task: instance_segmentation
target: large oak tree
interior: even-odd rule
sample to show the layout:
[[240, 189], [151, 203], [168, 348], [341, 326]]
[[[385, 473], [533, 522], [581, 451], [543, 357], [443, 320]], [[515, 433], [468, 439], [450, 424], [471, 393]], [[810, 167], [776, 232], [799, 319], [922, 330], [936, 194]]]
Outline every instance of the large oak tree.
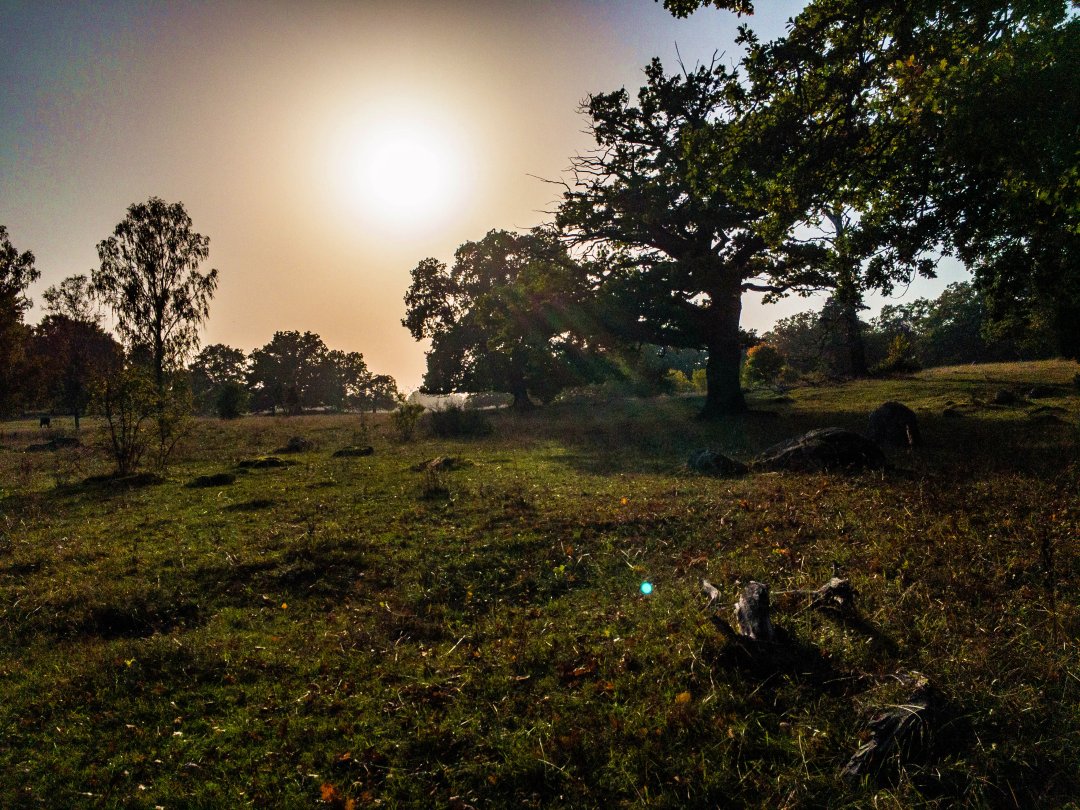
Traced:
[[[746, 408], [739, 379], [742, 344], [740, 329], [743, 293], [755, 290], [776, 297], [792, 289], [821, 286], [821, 277], [807, 270], [807, 247], [791, 241], [769, 242], [760, 230], [768, 214], [753, 189], [769, 179], [773, 161], [770, 145], [743, 137], [737, 124], [745, 93], [735, 74], [716, 64], [668, 77], [657, 59], [645, 71], [647, 80], [634, 105], [625, 90], [591, 96], [584, 106], [597, 147], [573, 160], [574, 181], [567, 186], [555, 220], [573, 244], [596, 249], [604, 270], [591, 277], [609, 328], [629, 339], [707, 351], [707, 397], [702, 416], [716, 416]], [[709, 182], [702, 182], [699, 143], [706, 134], [709, 151]]]
[[[844, 248], [856, 262], [847, 264], [862, 287], [885, 286], [914, 271], [928, 270], [919, 255], [937, 249], [956, 254], [973, 272], [996, 320], [1029, 331], [1046, 322], [1052, 326], [1061, 354], [1080, 357], [1080, 154], [1080, 85], [1075, 67], [1080, 59], [1080, 20], [1062, 0], [946, 0], [932, 3], [913, 0], [874, 4], [850, 0], [812, 0], [795, 18], [784, 37], [764, 45], [744, 30], [752, 123], [761, 139], [784, 144], [783, 181], [773, 185], [774, 199], [789, 198], [776, 212], [819, 217], [827, 210], [856, 211]], [[709, 3], [700, 0], [664, 3], [679, 16]]]

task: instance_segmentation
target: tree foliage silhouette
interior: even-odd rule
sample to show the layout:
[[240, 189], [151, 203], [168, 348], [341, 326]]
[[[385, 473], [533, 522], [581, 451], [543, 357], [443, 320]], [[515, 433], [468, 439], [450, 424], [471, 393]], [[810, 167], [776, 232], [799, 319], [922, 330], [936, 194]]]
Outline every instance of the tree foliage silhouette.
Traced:
[[192, 222], [182, 203], [169, 204], [153, 196], [145, 203], [131, 204], [124, 220], [117, 225], [112, 235], [98, 244], [100, 267], [92, 272], [93, 289], [115, 312], [119, 333], [136, 355], [146, 354], [157, 389], [164, 391], [167, 373], [180, 367], [187, 355], [199, 346], [198, 327], [208, 317], [209, 303], [218, 284], [218, 272], [214, 268], [204, 275], [198, 270], [209, 254], [209, 239], [192, 230]]
[[[573, 243], [593, 249], [603, 270], [590, 278], [610, 326], [626, 338], [707, 351], [707, 396], [702, 416], [716, 416], [745, 408], [739, 377], [742, 343], [739, 329], [743, 293], [753, 290], [777, 297], [790, 290], [822, 286], [822, 275], [809, 269], [807, 248], [793, 241], [767, 240], [760, 229], [768, 216], [753, 188], [771, 176], [770, 145], [742, 137], [738, 116], [745, 91], [735, 75], [717, 63], [668, 78], [657, 59], [645, 69], [647, 81], [633, 106], [625, 90], [591, 96], [584, 107], [597, 148], [573, 160], [574, 182], [567, 186], [555, 220]], [[700, 182], [702, 165], [697, 152], [698, 139], [707, 134], [710, 153], [710, 182]]]
[[22, 323], [25, 312], [32, 305], [25, 293], [30, 284], [39, 278], [40, 274], [35, 268], [34, 254], [29, 251], [20, 253], [10, 242], [7, 228], [0, 224], [0, 412], [10, 412], [15, 406], [20, 393], [20, 381], [25, 375], [24, 362], [26, 342], [29, 336], [29, 329]]
[[407, 312], [402, 322], [417, 339], [432, 338], [423, 388], [430, 392], [505, 390], [513, 396], [514, 408], [528, 408], [533, 395], [546, 402], [565, 386], [589, 378], [593, 361], [579, 336], [583, 331], [581, 299], [584, 290], [582, 273], [552, 231], [538, 230], [521, 235], [493, 229], [481, 240], [460, 245], [451, 268], [433, 258], [423, 259], [412, 271], [412, 283], [405, 297]]

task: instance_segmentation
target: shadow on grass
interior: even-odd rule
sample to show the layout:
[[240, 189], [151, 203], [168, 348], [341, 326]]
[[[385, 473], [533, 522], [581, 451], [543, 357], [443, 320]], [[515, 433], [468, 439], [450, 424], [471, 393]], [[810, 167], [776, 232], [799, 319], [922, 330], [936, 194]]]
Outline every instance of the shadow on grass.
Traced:
[[159, 633], [168, 633], [177, 628], [190, 629], [200, 626], [205, 620], [205, 613], [197, 603], [178, 595], [158, 592], [134, 594], [127, 593], [103, 594], [103, 601], [95, 604], [68, 602], [50, 605], [48, 609], [27, 617], [17, 628], [16, 636], [21, 639], [44, 635], [60, 639], [74, 639], [95, 637], [107, 640], [146, 638]]
[[[608, 406], [557, 406], [512, 426], [532, 440], [555, 443], [565, 449], [553, 459], [575, 470], [594, 475], [633, 473], [671, 473], [685, 468], [687, 457], [695, 450], [710, 449], [747, 462], [769, 447], [819, 428], [838, 427], [866, 434], [869, 411], [884, 398], [861, 395], [860, 401], [840, 406], [820, 402], [816, 410], [785, 407], [763, 409], [705, 422], [694, 419], [694, 399], [659, 399], [637, 404], [613, 403]], [[969, 482], [995, 472], [1020, 472], [1040, 478], [1055, 476], [1063, 453], [1080, 443], [1080, 434], [1070, 417], [1050, 422], [1028, 418], [1024, 409], [995, 409], [985, 405], [959, 418], [947, 418], [938, 410], [919, 409], [918, 416], [925, 442], [918, 449], [885, 448], [891, 464], [905, 477], [942, 473], [958, 481]], [[919, 383], [939, 396], [958, 395], [954, 385]], [[863, 399], [875, 405], [861, 407]]]
[[265, 498], [258, 498], [242, 502], [231, 504], [222, 509], [226, 512], [252, 512], [272, 508], [277, 503], [273, 499]]

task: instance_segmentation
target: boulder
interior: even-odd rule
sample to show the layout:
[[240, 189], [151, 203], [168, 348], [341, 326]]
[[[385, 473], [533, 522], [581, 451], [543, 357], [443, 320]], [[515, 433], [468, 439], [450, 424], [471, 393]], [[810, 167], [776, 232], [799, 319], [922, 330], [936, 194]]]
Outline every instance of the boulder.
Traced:
[[896, 401], [886, 401], [869, 415], [869, 438], [877, 443], [898, 446], [916, 447], [922, 443], [916, 414], [908, 407]]
[[241, 469], [259, 469], [278, 468], [290, 466], [297, 462], [284, 460], [274, 456], [266, 456], [260, 458], [240, 461], [236, 466]]
[[998, 390], [995, 394], [992, 400], [993, 404], [1001, 406], [1014, 406], [1020, 403], [1020, 399], [1012, 390], [1002, 388]]
[[766, 450], [751, 465], [760, 469], [779, 471], [857, 471], [865, 469], [883, 469], [887, 465], [885, 457], [878, 445], [860, 434], [840, 428], [824, 428], [810, 431], [804, 435], [776, 445]]
[[274, 452], [283, 454], [292, 453], [308, 452], [314, 448], [314, 443], [309, 439], [299, 436], [294, 436], [289, 438], [285, 445], [281, 448], [279, 448]]
[[374, 448], [370, 446], [351, 446], [340, 449], [332, 454], [336, 458], [347, 457], [356, 457], [369, 456], [374, 453]]
[[230, 485], [236, 481], [236, 475], [228, 472], [219, 473], [199, 476], [191, 480], [186, 486], [189, 488], [206, 488]]
[[745, 474], [748, 470], [747, 465], [715, 451], [707, 449], [702, 449], [691, 452], [686, 465], [693, 471], [716, 476], [736, 476]]
[[1036, 384], [1027, 392], [1026, 397], [1029, 399], [1038, 399], [1050, 397], [1054, 395], [1053, 389], [1045, 385]]

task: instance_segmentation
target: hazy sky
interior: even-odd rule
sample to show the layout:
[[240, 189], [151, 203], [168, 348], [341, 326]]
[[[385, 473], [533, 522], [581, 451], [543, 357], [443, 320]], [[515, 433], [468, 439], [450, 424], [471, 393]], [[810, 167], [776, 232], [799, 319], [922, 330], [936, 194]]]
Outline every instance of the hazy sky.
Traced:
[[[558, 179], [572, 154], [589, 147], [578, 105], [589, 93], [641, 86], [643, 66], [656, 55], [674, 70], [678, 54], [690, 65], [720, 52], [735, 60], [734, 28], [747, 20], [765, 39], [778, 36], [801, 2], [763, 2], [750, 20], [712, 9], [678, 21], [651, 0], [360, 0], [349, 2], [64, 2], [0, 0], [0, 219], [18, 250], [33, 250], [43, 279], [29, 292], [38, 302], [43, 288], [97, 265], [96, 244], [123, 218], [128, 205], [155, 196], [184, 203], [198, 231], [210, 237], [210, 263], [222, 276], [202, 341], [251, 349], [267, 343], [275, 330], [314, 330], [333, 348], [362, 351], [373, 371], [392, 374], [406, 390], [420, 384], [425, 351], [400, 324], [410, 269], [430, 255], [449, 262], [456, 247], [495, 228], [527, 228], [545, 220], [558, 192], [529, 175]], [[743, 323], [763, 330], [779, 317], [809, 306], [799, 299], [768, 309], [748, 301]], [[920, 295], [936, 294], [939, 284], [919, 286]]]

